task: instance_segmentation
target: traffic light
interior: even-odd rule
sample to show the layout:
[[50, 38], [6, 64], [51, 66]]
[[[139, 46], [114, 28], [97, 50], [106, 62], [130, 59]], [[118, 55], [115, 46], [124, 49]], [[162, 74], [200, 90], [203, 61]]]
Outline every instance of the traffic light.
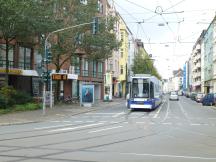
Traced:
[[51, 63], [52, 61], [52, 54], [50, 50], [51, 49], [46, 49], [46, 60], [47, 64]]
[[97, 34], [99, 30], [99, 21], [98, 17], [93, 17], [92, 28], [92, 34]]
[[51, 71], [46, 71], [48, 72], [43, 72], [41, 76], [44, 82], [49, 82], [51, 77], [50, 78]]

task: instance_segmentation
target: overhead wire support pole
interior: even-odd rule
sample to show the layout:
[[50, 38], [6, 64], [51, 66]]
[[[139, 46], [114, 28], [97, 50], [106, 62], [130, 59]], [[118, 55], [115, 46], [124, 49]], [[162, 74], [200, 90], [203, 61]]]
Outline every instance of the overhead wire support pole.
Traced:
[[[49, 38], [52, 34], [67, 30], [78, 27], [87, 25], [95, 23], [93, 22], [88, 22], [86, 23], [79, 24], [77, 25], [71, 26], [64, 28], [63, 28], [50, 32], [45, 39], [44, 52], [44, 57], [46, 58], [43, 58], [43, 61], [46, 62], [46, 72], [48, 72], [48, 68], [47, 55], [47, 50], [48, 40]], [[43, 102], [42, 107], [43, 105], [43, 115], [47, 114], [46, 113], [46, 87], [47, 89], [46, 84], [44, 81], [43, 90]], [[50, 93], [50, 108], [52, 108], [52, 92], [51, 90]], [[51, 84], [50, 86], [52, 86]], [[52, 90], [52, 88], [50, 89]]]

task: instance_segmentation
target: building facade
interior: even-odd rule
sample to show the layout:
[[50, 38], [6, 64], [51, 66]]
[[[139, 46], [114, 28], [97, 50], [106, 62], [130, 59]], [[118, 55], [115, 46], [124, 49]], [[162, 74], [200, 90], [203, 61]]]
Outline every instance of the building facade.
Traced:
[[213, 40], [214, 42], [213, 34], [214, 26], [214, 19], [206, 31], [205, 35], [204, 36], [204, 89], [205, 93], [213, 92], [214, 90], [214, 79], [213, 74], [214, 76], [213, 57], [214, 45]]
[[[23, 91], [33, 96], [39, 96], [41, 92], [42, 84], [42, 82], [37, 71], [36, 72], [37, 66], [37, 54], [35, 48], [28, 43], [25, 44], [14, 40], [10, 44], [9, 54], [8, 58], [8, 62], [9, 66], [8, 73], [9, 78], [8, 79], [8, 85], [13, 87], [18, 90]], [[0, 86], [1, 88], [4, 84], [6, 76], [6, 45], [4, 41], [5, 40], [0, 40]]]
[[191, 53], [192, 73], [192, 91], [195, 92], [201, 92], [201, 70], [202, 72], [201, 65], [201, 43], [203, 39], [203, 37], [205, 33], [205, 32], [204, 30], [193, 47], [192, 54]]

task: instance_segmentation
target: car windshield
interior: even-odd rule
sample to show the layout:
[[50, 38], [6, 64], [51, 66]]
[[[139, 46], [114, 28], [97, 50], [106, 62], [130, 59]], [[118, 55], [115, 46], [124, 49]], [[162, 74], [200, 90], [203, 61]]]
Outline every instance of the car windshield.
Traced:
[[177, 92], [171, 92], [171, 95], [177, 95]]

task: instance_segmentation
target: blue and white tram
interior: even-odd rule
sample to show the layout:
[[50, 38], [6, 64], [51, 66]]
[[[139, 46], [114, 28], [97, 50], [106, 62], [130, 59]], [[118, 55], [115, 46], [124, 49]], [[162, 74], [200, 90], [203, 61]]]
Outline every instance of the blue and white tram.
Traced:
[[154, 109], [158, 107], [162, 102], [162, 84], [160, 80], [159, 80], [154, 76], [152, 76], [148, 74], [136, 74], [133, 76], [131, 76], [129, 86], [129, 93], [127, 96], [127, 107], [132, 110], [135, 109]]

